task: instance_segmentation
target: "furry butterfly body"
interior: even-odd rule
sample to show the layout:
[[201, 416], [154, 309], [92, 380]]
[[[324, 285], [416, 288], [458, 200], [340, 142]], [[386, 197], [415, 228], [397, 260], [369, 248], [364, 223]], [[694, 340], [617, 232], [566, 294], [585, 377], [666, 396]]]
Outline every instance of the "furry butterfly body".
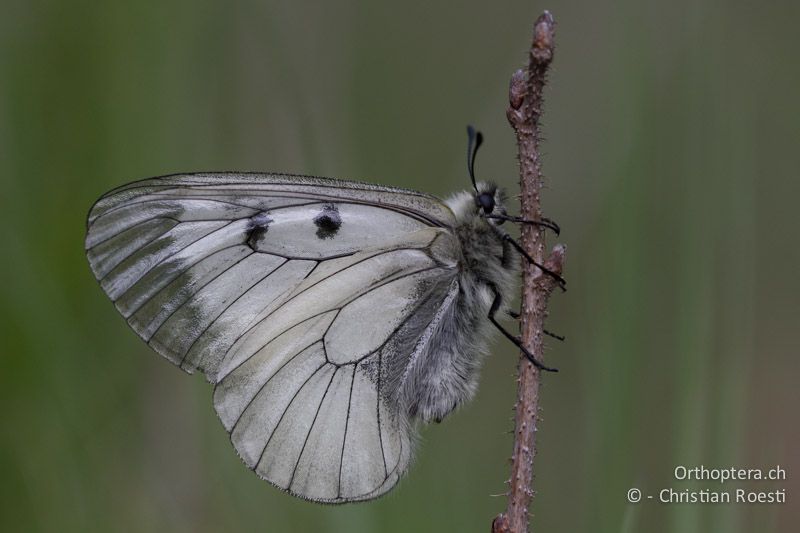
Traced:
[[342, 180], [271, 174], [218, 173], [173, 175], [129, 184], [104, 195], [89, 212], [86, 251], [93, 273], [133, 330], [156, 351], [187, 372], [201, 371], [214, 386], [213, 405], [243, 461], [261, 477], [297, 496], [328, 503], [368, 500], [389, 491], [406, 471], [411, 460], [414, 426], [419, 422], [439, 421], [474, 395], [493, 316], [511, 298], [517, 277], [517, 257], [498, 221], [483, 215], [504, 211], [502, 192], [491, 184], [478, 184], [475, 191], [458, 193], [445, 201], [419, 192]]

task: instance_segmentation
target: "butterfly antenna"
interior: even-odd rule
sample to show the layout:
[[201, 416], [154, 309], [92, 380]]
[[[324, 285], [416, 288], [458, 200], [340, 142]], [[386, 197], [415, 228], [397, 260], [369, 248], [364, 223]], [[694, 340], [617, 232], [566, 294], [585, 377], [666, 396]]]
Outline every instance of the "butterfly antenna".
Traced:
[[474, 170], [476, 154], [483, 141], [483, 137], [481, 132], [475, 130], [475, 128], [471, 125], [467, 125], [468, 141], [467, 164], [470, 177], [477, 194], [478, 192]]

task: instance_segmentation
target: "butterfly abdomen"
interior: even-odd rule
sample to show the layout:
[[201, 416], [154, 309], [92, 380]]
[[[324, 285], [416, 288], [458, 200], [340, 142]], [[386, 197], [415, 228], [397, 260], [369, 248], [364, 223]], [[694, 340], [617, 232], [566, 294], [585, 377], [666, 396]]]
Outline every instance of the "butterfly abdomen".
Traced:
[[503, 240], [501, 230], [475, 213], [473, 197], [457, 196], [450, 202], [459, 224], [453, 229], [460, 247], [460, 267], [457, 285], [440, 310], [435, 329], [429, 333], [424, 350], [417, 354], [417, 360], [408, 368], [411, 374], [405, 382], [403, 391], [409, 414], [427, 422], [440, 421], [461, 404], [470, 400], [477, 390], [479, 371], [485, 357], [492, 330], [488, 315], [495, 293], [499, 293], [503, 301], [510, 301], [513, 297], [517, 276], [517, 256]]

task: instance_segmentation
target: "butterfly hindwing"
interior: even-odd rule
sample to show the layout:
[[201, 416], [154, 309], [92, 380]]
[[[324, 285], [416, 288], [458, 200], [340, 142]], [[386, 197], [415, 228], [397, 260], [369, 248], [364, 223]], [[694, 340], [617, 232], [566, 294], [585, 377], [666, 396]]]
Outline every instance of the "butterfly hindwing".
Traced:
[[134, 330], [157, 351], [186, 371], [202, 370], [215, 385], [214, 405], [241, 458], [263, 478], [301, 497], [334, 503], [374, 498], [390, 489], [407, 467], [411, 452], [407, 415], [398, 408], [395, 394], [399, 378], [417, 343], [454, 287], [457, 252], [449, 225], [451, 213], [439, 200], [420, 193], [324, 179], [286, 176], [221, 174], [173, 176], [147, 180], [112, 191], [97, 203], [88, 217], [87, 256], [97, 279]]
[[425, 248], [412, 247], [412, 241], [395, 250], [365, 252], [337, 261], [335, 272], [314, 272], [272, 311], [259, 316], [255, 325], [238, 339], [220, 365], [214, 399], [216, 409], [244, 461], [260, 475], [279, 486], [303, 497], [328, 501], [365, 499], [379, 495], [381, 487], [390, 488], [406, 467], [410, 453], [405, 414], [398, 411], [394, 398], [396, 378], [391, 373], [404, 364], [392, 364], [410, 356], [413, 342], [418, 339], [453, 280], [453, 267], [440, 264], [431, 255], [432, 240], [445, 238], [440, 230], [431, 229], [415, 233], [416, 246], [427, 244]]

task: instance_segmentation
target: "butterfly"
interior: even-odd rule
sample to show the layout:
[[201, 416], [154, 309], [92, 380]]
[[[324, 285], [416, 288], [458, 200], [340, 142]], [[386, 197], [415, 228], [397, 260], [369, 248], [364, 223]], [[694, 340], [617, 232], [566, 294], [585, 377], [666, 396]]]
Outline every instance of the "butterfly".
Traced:
[[[445, 201], [417, 191], [326, 178], [262, 173], [215, 173], [179, 174], [136, 181], [106, 193], [90, 209], [85, 247], [89, 263], [97, 281], [133, 330], [154, 350], [188, 373], [202, 372], [214, 386], [213, 405], [242, 461], [262, 478], [296, 496], [320, 502], [339, 503], [373, 499], [389, 491], [409, 468], [417, 422], [437, 422], [474, 396], [492, 325], [519, 344], [496, 320], [517, 286], [520, 245], [499, 226], [506, 220], [532, 223], [558, 230], [550, 220], [526, 221], [507, 215], [503, 190], [490, 183], [475, 182], [473, 161], [483, 138], [470, 127], [467, 161], [474, 191], [456, 193]], [[530, 353], [525, 355], [545, 369]]]

